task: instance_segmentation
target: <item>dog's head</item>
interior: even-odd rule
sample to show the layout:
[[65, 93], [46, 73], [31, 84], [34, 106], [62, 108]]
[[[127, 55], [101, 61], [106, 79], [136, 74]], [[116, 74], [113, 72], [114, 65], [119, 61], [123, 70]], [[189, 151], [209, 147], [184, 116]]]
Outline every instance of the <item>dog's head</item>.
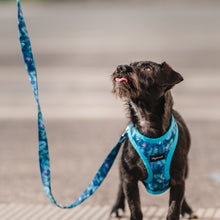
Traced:
[[182, 81], [183, 77], [178, 73], [173, 70], [167, 63], [163, 62], [162, 64], [158, 64], [150, 61], [143, 61], [139, 62], [136, 62], [129, 65], [119, 65], [116, 70], [112, 75], [113, 87], [113, 93], [114, 93], [121, 98], [136, 99], [152, 100], [156, 100], [163, 96], [165, 92], [169, 90], [176, 84]]

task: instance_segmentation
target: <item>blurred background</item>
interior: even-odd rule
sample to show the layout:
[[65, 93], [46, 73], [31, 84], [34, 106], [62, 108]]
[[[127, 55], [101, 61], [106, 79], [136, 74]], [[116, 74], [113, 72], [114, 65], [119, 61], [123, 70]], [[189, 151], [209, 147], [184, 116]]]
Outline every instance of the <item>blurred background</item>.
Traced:
[[[130, 0], [113, 1], [109, 0], [101, 1], [84, 0], [72, 1], [38, 0], [34, 1], [21, 1], [22, 6], [31, 39], [38, 73], [39, 89], [41, 105], [47, 129], [50, 150], [53, 193], [58, 202], [66, 205], [75, 200], [87, 186], [107, 154], [115, 144], [127, 125], [127, 120], [123, 103], [111, 94], [112, 86], [110, 76], [118, 64], [127, 64], [134, 61], [145, 60], [151, 60], [159, 63], [166, 61], [178, 72], [182, 74], [185, 80], [173, 89], [175, 107], [185, 119], [190, 129], [192, 138], [192, 146], [189, 158], [190, 164], [190, 172], [186, 187], [186, 193], [189, 203], [198, 208], [220, 207], [220, 97], [220, 61], [220, 1], [198, 1], [180, 0], [176, 1]], [[44, 194], [38, 164], [37, 109], [27, 74], [23, 62], [17, 32], [16, 1], [0, 1], [0, 143], [0, 203], [49, 204], [49, 201]], [[116, 196], [118, 184], [118, 161], [116, 161], [109, 175], [100, 188], [91, 199], [87, 200], [85, 204], [113, 205]], [[141, 198], [143, 206], [154, 205], [167, 208], [168, 200], [168, 192], [158, 196], [152, 196], [145, 192], [144, 186], [140, 185], [142, 193]]]

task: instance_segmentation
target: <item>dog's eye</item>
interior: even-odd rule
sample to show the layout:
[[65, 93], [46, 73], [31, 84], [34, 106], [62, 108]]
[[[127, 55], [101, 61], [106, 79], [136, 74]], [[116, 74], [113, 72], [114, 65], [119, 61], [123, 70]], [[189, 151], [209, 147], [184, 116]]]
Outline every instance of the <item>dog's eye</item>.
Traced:
[[147, 72], [151, 72], [152, 71], [152, 67], [151, 66], [147, 66], [143, 69]]

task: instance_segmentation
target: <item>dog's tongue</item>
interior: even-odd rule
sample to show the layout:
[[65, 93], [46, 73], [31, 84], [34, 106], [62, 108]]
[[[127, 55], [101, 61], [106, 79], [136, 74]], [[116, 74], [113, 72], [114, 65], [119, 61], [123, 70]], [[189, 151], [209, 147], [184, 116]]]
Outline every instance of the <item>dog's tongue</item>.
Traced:
[[123, 77], [124, 78], [116, 78], [115, 80], [118, 82], [126, 81], [124, 82], [128, 83], [127, 79]]

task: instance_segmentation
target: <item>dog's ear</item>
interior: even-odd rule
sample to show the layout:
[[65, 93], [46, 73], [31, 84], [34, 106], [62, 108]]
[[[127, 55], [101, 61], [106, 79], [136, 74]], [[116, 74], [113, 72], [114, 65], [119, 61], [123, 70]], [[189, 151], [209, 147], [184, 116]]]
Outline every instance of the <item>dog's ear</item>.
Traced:
[[163, 62], [161, 65], [161, 70], [158, 77], [158, 84], [161, 86], [167, 87], [168, 89], [172, 88], [175, 84], [181, 83], [179, 82], [183, 81], [183, 77], [178, 73], [173, 70], [166, 62]]

